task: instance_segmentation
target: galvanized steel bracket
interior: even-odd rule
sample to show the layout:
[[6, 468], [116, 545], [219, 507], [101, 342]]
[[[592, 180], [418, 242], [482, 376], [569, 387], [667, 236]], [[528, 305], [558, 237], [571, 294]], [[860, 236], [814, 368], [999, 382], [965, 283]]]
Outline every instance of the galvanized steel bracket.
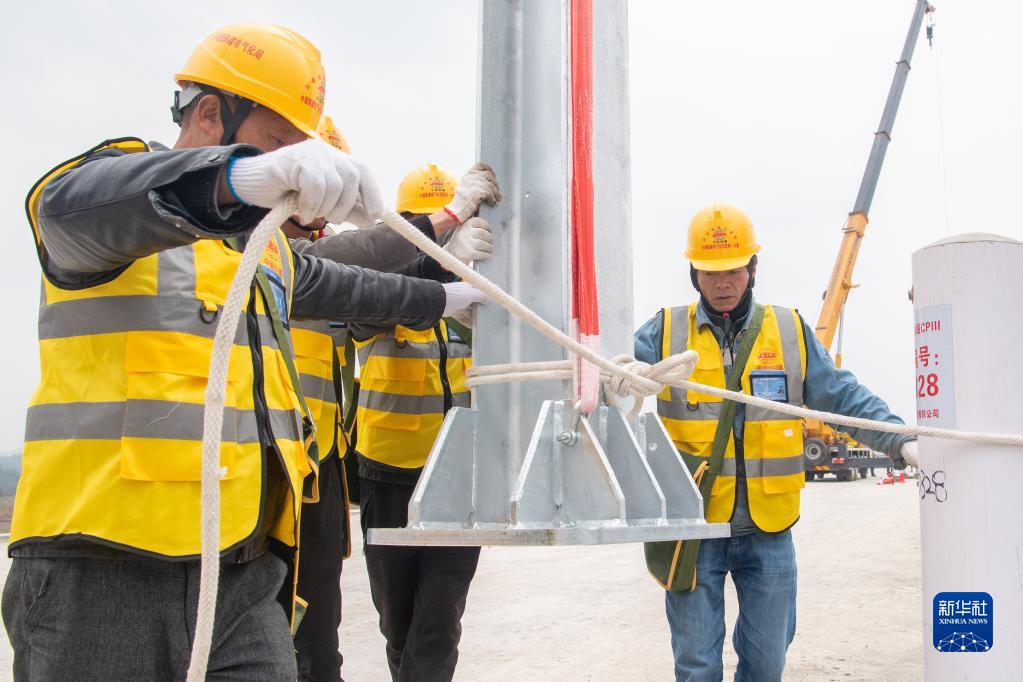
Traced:
[[544, 401], [509, 499], [498, 507], [508, 509], [506, 516], [481, 517], [476, 502], [479, 478], [486, 478], [488, 469], [502, 464], [497, 457], [477, 452], [476, 411], [457, 407], [448, 415], [409, 505], [409, 526], [399, 529], [370, 528], [368, 541], [374, 545], [557, 545], [600, 544], [719, 537], [728, 535], [728, 524], [707, 524], [703, 517], [703, 503], [691, 476], [656, 415], [640, 415], [636, 434], [619, 409], [605, 406], [578, 422], [578, 437], [572, 445], [557, 439], [574, 421], [571, 401]]

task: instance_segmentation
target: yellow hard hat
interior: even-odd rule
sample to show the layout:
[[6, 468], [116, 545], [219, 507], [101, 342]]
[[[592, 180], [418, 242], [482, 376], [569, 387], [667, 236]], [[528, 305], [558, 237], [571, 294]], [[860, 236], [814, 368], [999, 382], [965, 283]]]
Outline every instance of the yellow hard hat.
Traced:
[[406, 175], [399, 186], [396, 211], [423, 214], [429, 214], [439, 212], [453, 199], [457, 183], [456, 177], [434, 164], [428, 164], [415, 169]]
[[177, 83], [189, 82], [209, 86], [247, 99], [278, 113], [306, 135], [315, 136], [322, 112], [325, 93], [325, 76], [318, 49], [304, 37], [284, 27], [270, 24], [245, 23], [231, 25], [218, 30], [209, 36], [194, 50], [181, 71], [174, 76]]
[[330, 116], [324, 115], [321, 119], [317, 131], [320, 139], [347, 154], [351, 153], [350, 148], [345, 138], [335, 126]]
[[715, 202], [697, 212], [690, 222], [685, 257], [690, 260], [695, 269], [705, 271], [725, 271], [746, 266], [760, 249], [752, 222], [744, 212], [730, 204]]

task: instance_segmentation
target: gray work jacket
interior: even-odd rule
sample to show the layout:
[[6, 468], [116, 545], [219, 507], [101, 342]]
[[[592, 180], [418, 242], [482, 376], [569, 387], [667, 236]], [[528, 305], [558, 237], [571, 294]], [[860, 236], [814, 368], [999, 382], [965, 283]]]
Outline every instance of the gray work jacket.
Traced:
[[[218, 207], [216, 194], [220, 176], [231, 156], [248, 156], [260, 153], [256, 147], [236, 145], [128, 154], [115, 148], [95, 153], [83, 163], [49, 181], [42, 193], [38, 207], [38, 224], [45, 251], [42, 265], [48, 277], [58, 285], [80, 288], [108, 281], [138, 258], [205, 239], [220, 239], [248, 235], [268, 211], [252, 206]], [[382, 326], [402, 325], [415, 329], [427, 329], [438, 323], [445, 306], [445, 294], [440, 283], [363, 269], [297, 252], [293, 254], [295, 278], [291, 313], [298, 317], [359, 322]]]

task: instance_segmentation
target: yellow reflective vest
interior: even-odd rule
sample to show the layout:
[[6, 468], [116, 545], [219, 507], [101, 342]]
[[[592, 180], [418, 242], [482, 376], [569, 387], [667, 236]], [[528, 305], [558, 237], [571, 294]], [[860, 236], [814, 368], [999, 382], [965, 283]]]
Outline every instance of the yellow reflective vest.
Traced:
[[[751, 518], [764, 532], [778, 532], [791, 526], [799, 517], [800, 491], [805, 485], [801, 420], [767, 410], [746, 405], [743, 448]], [[761, 330], [754, 344], [741, 379], [743, 392], [751, 393], [750, 376], [755, 371], [783, 371], [787, 381], [788, 403], [802, 406], [806, 361], [805, 342], [800, 318], [793, 309], [765, 305], [765, 314]], [[722, 405], [721, 398], [667, 387], [658, 397], [658, 413], [679, 451], [709, 459]], [[700, 356], [691, 381], [725, 389], [725, 373], [722, 350], [709, 325], [697, 328], [696, 309], [694, 305], [664, 309], [662, 357], [683, 352], [689, 348]], [[733, 513], [736, 490], [736, 466], [734, 440], [729, 439], [721, 471], [714, 483], [706, 509], [706, 521], [718, 523], [729, 522]]]
[[339, 369], [347, 364], [344, 351], [349, 331], [344, 327], [332, 327], [330, 322], [323, 320], [290, 320], [291, 334], [299, 377], [304, 395], [313, 420], [316, 425], [319, 461], [323, 461], [337, 446], [339, 457], [345, 457], [344, 437], [340, 430], [340, 423], [343, 398], [336, 389], [335, 384], [340, 385], [339, 378], [335, 383], [334, 368], [336, 362]]
[[398, 325], [391, 333], [377, 335], [357, 344], [360, 367], [360, 388], [357, 415], [359, 452], [369, 459], [398, 468], [418, 468], [424, 465], [449, 407], [469, 407], [470, 397], [465, 385], [465, 372], [471, 361], [469, 347], [442, 321], [434, 329], [418, 332]]
[[[348, 446], [342, 426], [343, 399], [340, 376], [334, 377], [336, 363], [338, 372], [347, 364], [345, 349], [350, 336], [347, 327], [332, 327], [330, 322], [322, 320], [292, 320], [290, 324], [297, 369], [305, 399], [315, 425], [319, 461], [322, 462], [336, 450], [336, 456], [341, 459], [341, 478], [344, 532], [346, 544], [343, 558], [349, 558], [352, 550], [349, 517], [351, 503], [345, 471]], [[316, 499], [318, 504], [324, 504], [323, 500]]]
[[[214, 330], [241, 255], [219, 240], [202, 240], [137, 260], [110, 281], [86, 288], [64, 289], [44, 278], [39, 323], [41, 380], [29, 406], [22, 467], [11, 528], [11, 546], [70, 536], [160, 558], [195, 558], [200, 552], [200, 482], [204, 403]], [[230, 357], [221, 450], [221, 551], [238, 548], [262, 528], [286, 545], [296, 546], [303, 479], [316, 470], [303, 445], [302, 410], [281, 350], [288, 345], [276, 338], [262, 293], [253, 285], [247, 297]], [[278, 305], [290, 309], [293, 281], [292, 255], [286, 238], [279, 232], [260, 258]], [[284, 503], [277, 509], [263, 508], [269, 457], [277, 458], [288, 479]], [[36, 212], [41, 189], [50, 178], [85, 158], [84, 154], [43, 178], [28, 196], [29, 217], [42, 255]], [[147, 152], [145, 145], [138, 141], [116, 144], [129, 152]]]

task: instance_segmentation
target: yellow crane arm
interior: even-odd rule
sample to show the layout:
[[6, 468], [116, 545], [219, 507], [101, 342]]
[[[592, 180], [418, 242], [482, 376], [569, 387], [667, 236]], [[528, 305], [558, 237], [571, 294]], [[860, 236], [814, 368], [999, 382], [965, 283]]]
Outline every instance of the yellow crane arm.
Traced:
[[868, 221], [868, 215], [888, 145], [891, 140], [891, 132], [911, 66], [910, 62], [925, 16], [935, 10], [926, 0], [917, 0], [910, 26], [889, 92], [881, 119], [861, 182], [855, 205], [843, 229], [843, 238], [824, 297], [824, 301], [816, 324], [815, 335], [827, 350], [831, 348], [850, 289], [855, 287], [852, 283], [852, 275]]
[[824, 295], [824, 299], [815, 330], [815, 335], [824, 347], [830, 350], [837, 330], [840, 318], [850, 290], [856, 286], [851, 283], [852, 275], [868, 221], [866, 213], [858, 212], [850, 215], [843, 229], [843, 239]]

